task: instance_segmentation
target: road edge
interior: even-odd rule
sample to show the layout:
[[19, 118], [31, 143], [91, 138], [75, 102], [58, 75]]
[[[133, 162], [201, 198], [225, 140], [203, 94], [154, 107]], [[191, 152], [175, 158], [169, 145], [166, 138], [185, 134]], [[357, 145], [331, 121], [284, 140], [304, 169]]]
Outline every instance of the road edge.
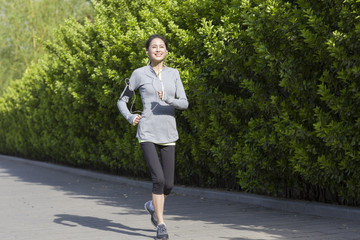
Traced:
[[[267, 208], [291, 212], [296, 213], [326, 217], [338, 218], [350, 220], [360, 220], [360, 209], [355, 207], [344, 206], [306, 201], [282, 199], [266, 196], [241, 192], [231, 192], [208, 189], [180, 186], [176, 185], [173, 190], [174, 193], [184, 195], [188, 195], [198, 197], [244, 203], [254, 205], [261, 206]], [[131, 186], [151, 189], [152, 183], [149, 181], [134, 180], [129, 178], [102, 173], [71, 167], [44, 162], [31, 160], [17, 157], [0, 154], [0, 160], [4, 158], [10, 160], [41, 167], [75, 174], [96, 179], [120, 183]]]

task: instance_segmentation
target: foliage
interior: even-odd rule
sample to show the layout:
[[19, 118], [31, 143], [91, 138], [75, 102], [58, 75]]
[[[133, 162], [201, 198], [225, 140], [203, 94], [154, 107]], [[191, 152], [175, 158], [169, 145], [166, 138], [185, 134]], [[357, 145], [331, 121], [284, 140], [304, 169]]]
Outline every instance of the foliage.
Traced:
[[20, 79], [26, 69], [30, 67], [31, 62], [37, 63], [38, 59], [42, 57], [43, 51], [42, 42], [52, 38], [52, 33], [55, 28], [67, 18], [72, 16], [79, 21], [86, 17], [91, 17], [93, 11], [90, 2], [87, 0], [35, 0], [0, 0], [0, 92], [0, 96], [11, 80]]
[[[170, 42], [170, 52], [166, 64], [179, 69], [190, 103], [189, 110], [176, 113], [180, 138], [177, 147], [177, 183], [207, 187], [218, 187], [291, 198], [297, 198], [352, 205], [359, 205], [360, 164], [359, 159], [360, 123], [359, 94], [360, 6], [357, 0], [344, 1], [324, 0], [314, 2], [305, 0], [284, 1], [278, 0], [162, 0], [103, 0], [94, 2], [96, 16], [93, 22], [79, 23], [71, 19], [58, 31], [54, 41], [45, 43], [48, 53], [26, 73], [21, 81], [14, 82], [0, 101], [0, 152], [109, 171], [113, 173], [136, 177], [149, 176], [135, 137], [136, 130], [117, 111], [116, 102], [124, 86], [124, 80], [135, 69], [148, 63], [143, 44], [149, 35], [155, 33], [164, 35]], [[142, 107], [139, 101], [135, 106]]]

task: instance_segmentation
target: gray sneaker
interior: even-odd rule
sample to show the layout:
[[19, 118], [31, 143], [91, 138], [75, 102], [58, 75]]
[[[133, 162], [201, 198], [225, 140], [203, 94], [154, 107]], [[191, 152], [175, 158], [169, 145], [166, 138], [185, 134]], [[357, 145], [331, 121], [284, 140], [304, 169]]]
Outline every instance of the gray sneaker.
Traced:
[[157, 226], [157, 233], [156, 240], [168, 240], [169, 238], [165, 224], [161, 224]]
[[157, 223], [157, 219], [156, 216], [155, 211], [150, 208], [151, 200], [150, 200], [148, 201], [144, 204], [144, 206], [146, 211], [148, 211], [148, 212], [151, 216], [151, 220], [152, 224], [156, 227], [158, 222]]

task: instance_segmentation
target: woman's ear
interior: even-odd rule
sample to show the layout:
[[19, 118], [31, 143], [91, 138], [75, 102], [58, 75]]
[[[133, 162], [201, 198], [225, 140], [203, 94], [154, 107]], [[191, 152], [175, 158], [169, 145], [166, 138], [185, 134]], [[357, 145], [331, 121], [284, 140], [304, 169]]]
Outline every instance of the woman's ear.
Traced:
[[146, 51], [146, 55], [149, 56], [148, 51]]

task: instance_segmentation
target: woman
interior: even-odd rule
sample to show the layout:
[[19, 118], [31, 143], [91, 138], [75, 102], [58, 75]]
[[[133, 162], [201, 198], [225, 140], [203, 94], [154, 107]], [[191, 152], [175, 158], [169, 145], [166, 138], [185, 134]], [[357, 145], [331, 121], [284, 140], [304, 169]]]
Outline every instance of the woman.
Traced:
[[[152, 191], [152, 200], [145, 203], [145, 209], [150, 213], [152, 222], [157, 228], [157, 239], [163, 240], [168, 239], [168, 235], [165, 223], [163, 217], [165, 199], [170, 193], [173, 187], [174, 181], [175, 153], [175, 143], [178, 138], [178, 133], [176, 128], [175, 113], [175, 109], [187, 110], [188, 102], [178, 70], [165, 66], [164, 61], [168, 53], [167, 49], [168, 47], [167, 42], [161, 35], [151, 35], [145, 43], [146, 51], [150, 61], [150, 65], [136, 69], [132, 74], [128, 83], [118, 100], [117, 105], [122, 115], [134, 126], [138, 125], [137, 134], [144, 156], [151, 174], [153, 186]], [[135, 114], [130, 112], [127, 106], [127, 102], [137, 89], [139, 89], [143, 106], [143, 110], [142, 114]]]

